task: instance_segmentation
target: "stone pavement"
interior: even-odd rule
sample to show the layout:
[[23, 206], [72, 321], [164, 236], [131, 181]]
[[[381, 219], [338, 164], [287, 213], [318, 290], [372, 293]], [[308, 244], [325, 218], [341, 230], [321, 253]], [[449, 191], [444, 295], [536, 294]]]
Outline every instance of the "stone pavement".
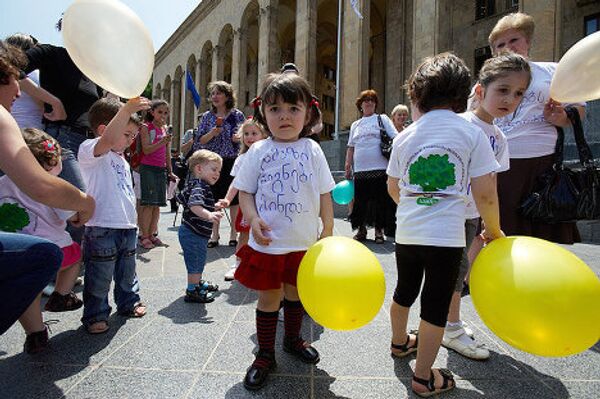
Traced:
[[[378, 246], [370, 240], [367, 244], [376, 254], [385, 271], [387, 282], [386, 301], [379, 314], [367, 327], [351, 332], [338, 332], [325, 329], [305, 318], [304, 336], [314, 341], [323, 358], [317, 366], [301, 364], [282, 351], [280, 344], [283, 325], [279, 324], [277, 351], [278, 367], [265, 388], [257, 393], [246, 392], [242, 384], [245, 371], [252, 361], [256, 343], [254, 314], [256, 294], [235, 283], [222, 282], [222, 276], [233, 259], [233, 248], [226, 246], [228, 223], [223, 222], [221, 246], [210, 250], [206, 273], [208, 279], [219, 283], [221, 290], [215, 302], [205, 305], [184, 303], [185, 269], [177, 237], [177, 227], [172, 227], [173, 215], [164, 211], [161, 217], [161, 237], [170, 246], [139, 253], [138, 262], [142, 298], [149, 306], [149, 314], [141, 319], [126, 319], [113, 314], [110, 319], [111, 330], [105, 335], [91, 336], [82, 329], [79, 320], [82, 311], [63, 313], [44, 313], [45, 319], [58, 319], [58, 323], [52, 325], [51, 347], [44, 353], [32, 357], [21, 352], [25, 334], [17, 324], [0, 338], [0, 399], [107, 398], [389, 398], [417, 397], [410, 391], [411, 369], [414, 365], [414, 355], [404, 359], [393, 359], [389, 354], [390, 333], [388, 309], [395, 282], [395, 266], [392, 241]], [[486, 362], [475, 362], [442, 348], [435, 365], [451, 368], [458, 380], [458, 388], [442, 398], [598, 398], [600, 390], [600, 342], [581, 355], [557, 359], [536, 357], [513, 349], [492, 334], [481, 322], [468, 296], [463, 303], [463, 317], [473, 328], [477, 338], [489, 347], [493, 356]], [[600, 274], [600, 245], [578, 244], [569, 248]], [[336, 219], [335, 234], [351, 236], [349, 223]], [[417, 305], [411, 313], [410, 327], [415, 328], [418, 322]]]

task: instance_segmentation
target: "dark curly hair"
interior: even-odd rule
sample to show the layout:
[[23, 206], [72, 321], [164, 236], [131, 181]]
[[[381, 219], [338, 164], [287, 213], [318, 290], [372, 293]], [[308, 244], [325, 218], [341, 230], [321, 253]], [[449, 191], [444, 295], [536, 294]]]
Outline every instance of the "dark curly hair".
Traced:
[[[236, 99], [234, 91], [232, 85], [225, 81], [214, 81], [209, 83], [207, 89], [209, 98], [213, 90], [217, 89], [216, 90], [226, 95], [227, 99], [225, 105], [228, 111], [232, 109], [236, 106]], [[216, 108], [211, 105], [212, 112], [216, 112]]]
[[4, 41], [0, 40], [0, 84], [7, 85], [10, 77], [11, 76], [18, 80], [21, 74], [21, 69], [27, 65], [27, 59], [22, 51], [18, 48], [8, 44]]
[[58, 164], [61, 156], [61, 146], [52, 136], [38, 129], [32, 128], [21, 129], [23, 138], [31, 152], [43, 168], [54, 167]]
[[466, 111], [468, 97], [470, 93], [471, 79], [469, 70], [462, 59], [451, 53], [447, 52], [431, 57], [427, 57], [417, 68], [410, 77], [406, 85], [407, 93], [411, 101], [421, 112], [425, 113], [435, 109], [446, 108], [458, 113]]
[[308, 122], [300, 133], [299, 137], [305, 137], [311, 134], [311, 130], [318, 122], [320, 115], [318, 103], [312, 94], [309, 83], [302, 77], [293, 73], [272, 73], [267, 76], [263, 82], [260, 95], [251, 102], [254, 109], [254, 119], [266, 131], [272, 136], [267, 124], [265, 116], [265, 107], [275, 104], [279, 98], [285, 103], [296, 104], [299, 102], [305, 104], [307, 110], [310, 114]]

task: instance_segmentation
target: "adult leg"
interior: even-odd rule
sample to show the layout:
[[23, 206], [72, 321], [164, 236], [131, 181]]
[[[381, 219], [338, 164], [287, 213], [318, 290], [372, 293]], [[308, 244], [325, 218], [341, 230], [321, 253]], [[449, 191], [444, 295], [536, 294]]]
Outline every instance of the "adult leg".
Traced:
[[8, 330], [30, 305], [58, 270], [62, 261], [63, 255], [59, 247], [47, 240], [32, 236], [10, 233], [0, 232], [0, 335]]

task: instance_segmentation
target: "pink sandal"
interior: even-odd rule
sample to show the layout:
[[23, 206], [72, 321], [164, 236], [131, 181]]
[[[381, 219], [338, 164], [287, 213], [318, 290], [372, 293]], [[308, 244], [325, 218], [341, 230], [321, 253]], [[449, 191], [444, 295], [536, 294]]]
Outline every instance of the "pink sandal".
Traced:
[[159, 236], [152, 236], [148, 238], [154, 246], [162, 246], [164, 245], [162, 241], [157, 237]]
[[151, 249], [155, 248], [155, 246], [149, 237], [145, 237], [141, 239], [140, 244], [144, 249]]

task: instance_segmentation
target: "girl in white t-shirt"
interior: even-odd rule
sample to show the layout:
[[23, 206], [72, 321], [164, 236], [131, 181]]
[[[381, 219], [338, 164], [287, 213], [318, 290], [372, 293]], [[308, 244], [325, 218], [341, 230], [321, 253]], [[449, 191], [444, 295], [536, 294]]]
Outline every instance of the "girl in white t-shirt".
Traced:
[[[271, 137], [254, 143], [245, 156], [244, 165], [236, 175], [233, 185], [239, 191], [240, 203], [244, 216], [251, 228], [249, 243], [237, 252], [241, 261], [234, 278], [247, 287], [258, 291], [258, 301], [256, 314], [257, 336], [259, 350], [244, 379], [244, 386], [251, 391], [263, 387], [268, 375], [275, 365], [274, 345], [281, 295], [284, 294], [284, 318], [285, 334], [283, 349], [306, 363], [315, 364], [319, 361], [319, 354], [312, 346], [301, 338], [300, 333], [304, 311], [297, 292], [296, 280], [299, 264], [306, 250], [320, 238], [332, 235], [333, 227], [333, 207], [330, 193], [335, 184], [324, 155], [318, 144], [306, 137], [318, 118], [318, 102], [312, 97], [309, 86], [305, 79], [295, 74], [270, 74], [264, 81], [260, 96], [253, 101], [254, 119], [270, 133]], [[324, 227], [319, 233], [319, 217]]]
[[[494, 118], [500, 118], [513, 113], [518, 107], [529, 84], [531, 76], [529, 64], [525, 58], [517, 54], [504, 53], [486, 61], [480, 71], [478, 83], [474, 86], [474, 95], [477, 105], [474, 111], [465, 112], [460, 116], [482, 129], [488, 139], [496, 159], [500, 166], [496, 173], [505, 171], [509, 169], [509, 155], [507, 139], [500, 129], [493, 124]], [[481, 248], [483, 243], [481, 239], [476, 237], [480, 222], [479, 214], [472, 196], [469, 190], [465, 216], [465, 230], [466, 246], [463, 253], [457, 281], [451, 303], [443, 339], [441, 344], [471, 359], [482, 360], [489, 358], [489, 352], [482, 344], [478, 344], [464, 327], [460, 317], [461, 294], [463, 290], [463, 282], [468, 273], [470, 266], [469, 258], [474, 259]]]
[[[239, 156], [235, 159], [230, 175], [235, 177], [242, 166], [246, 153], [255, 142], [268, 138], [266, 131], [251, 116], [242, 123], [236, 134], [240, 141], [240, 147]], [[236, 252], [248, 243], [250, 227], [243, 217], [242, 209], [238, 209], [235, 221], [235, 228], [239, 235], [238, 242], [236, 248]], [[234, 187], [232, 182], [226, 194], [225, 198], [218, 201], [216, 206], [220, 208], [227, 208], [238, 193], [238, 190]], [[225, 281], [230, 281], [234, 280], [234, 274], [240, 262], [240, 258], [236, 256], [236, 263], [225, 273], [224, 277]]]
[[[432, 368], [440, 346], [465, 244], [464, 230], [465, 208], [468, 186], [472, 184], [473, 195], [486, 226], [484, 235], [488, 241], [503, 236], [499, 223], [496, 187], [492, 174], [499, 166], [482, 130], [454, 113], [465, 111], [470, 85], [470, 74], [463, 61], [449, 52], [425, 59], [410, 78], [407, 86], [413, 109], [412, 115], [416, 120], [395, 140], [387, 171], [389, 194], [397, 204], [396, 257], [398, 279], [390, 311], [392, 334], [391, 352], [393, 356], [401, 357], [417, 352], [412, 389], [418, 396], [428, 396], [454, 388], [455, 384], [451, 371]], [[421, 319], [418, 332], [406, 333], [409, 311], [421, 291]]]
[[[80, 308], [83, 303], [72, 290], [80, 269], [81, 250], [79, 244], [73, 242], [70, 236], [66, 231], [66, 221], [74, 216], [76, 212], [54, 208], [41, 204], [22, 192], [8, 176], [2, 176], [0, 180], [0, 212], [5, 216], [2, 218], [5, 229], [8, 225], [10, 230], [19, 233], [32, 235], [46, 239], [61, 247], [63, 254], [63, 261], [57, 275], [55, 288], [45, 306], [46, 311], [57, 312], [72, 311]], [[49, 135], [37, 129], [27, 128], [22, 131], [25, 142], [43, 168], [53, 175], [58, 176], [62, 169], [61, 154], [61, 148], [57, 141]], [[42, 315], [40, 311], [41, 292], [23, 314], [20, 319], [35, 320], [42, 324]]]

